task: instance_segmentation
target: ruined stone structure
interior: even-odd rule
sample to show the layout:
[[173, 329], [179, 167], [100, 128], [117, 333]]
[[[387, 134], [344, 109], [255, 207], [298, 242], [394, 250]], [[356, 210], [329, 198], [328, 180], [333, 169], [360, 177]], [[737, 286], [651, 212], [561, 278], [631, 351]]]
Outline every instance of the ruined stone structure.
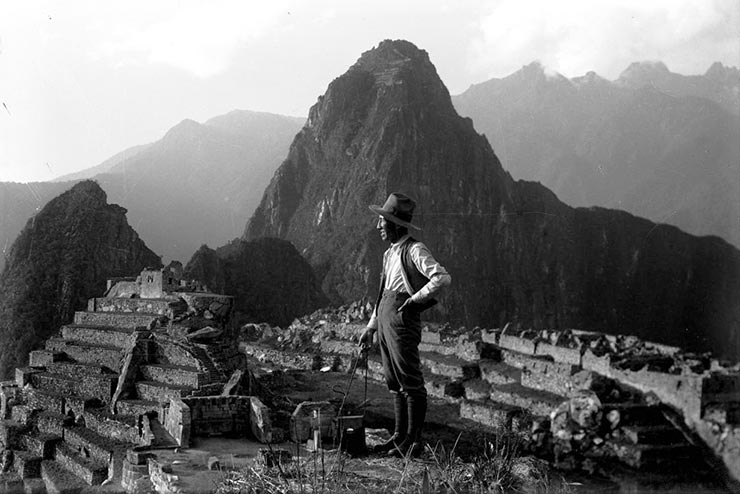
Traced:
[[[137, 279], [118, 280], [110, 284], [107, 297], [95, 298], [39, 350], [30, 351], [28, 366], [16, 369], [16, 381], [0, 383], [0, 491], [77, 492], [106, 482], [128, 492], [178, 492], [178, 478], [166, 464], [157, 461], [157, 448], [187, 447], [193, 437], [205, 434], [227, 434], [270, 443], [303, 430], [294, 414], [292, 431], [272, 430], [272, 414], [251, 389], [252, 377], [246, 367], [245, 354], [278, 363], [280, 368], [351, 369], [357, 358], [355, 337], [364, 326], [371, 307], [362, 303], [310, 315], [284, 329], [251, 324], [232, 335], [224, 325], [232, 305], [230, 297], [199, 291], [180, 280], [170, 266], [158, 272], [146, 269]], [[445, 325], [425, 328], [421, 348], [430, 396], [456, 413], [444, 426], [527, 432], [531, 439], [530, 447], [550, 457], [559, 468], [593, 468], [594, 462], [615, 461], [640, 470], [691, 467], [691, 472], [725, 470], [740, 480], [740, 370], [703, 355], [686, 354], [679, 349], [626, 337], [579, 331], [530, 331], [508, 326], [502, 329], [451, 329]], [[380, 357], [371, 354], [366, 366], [369, 377], [382, 382]], [[335, 410], [325, 409], [321, 416], [330, 417]], [[141, 291], [141, 280], [151, 285]]]
[[[677, 348], [646, 342], [631, 336], [614, 336], [582, 331], [530, 331], [508, 326], [502, 329], [452, 329], [446, 326], [425, 328], [420, 346], [429, 395], [458, 407], [456, 417], [445, 417], [446, 422], [467, 430], [476, 427], [525, 431], [531, 438], [533, 448], [548, 455], [561, 468], [590, 468], [594, 461], [615, 462], [644, 471], [683, 472], [709, 472], [710, 476], [726, 470], [735, 481], [740, 480], [740, 366], [724, 364], [706, 355], [691, 355]], [[248, 354], [289, 367], [350, 369], [357, 354], [356, 336], [363, 330], [371, 305], [356, 303], [334, 311], [323, 311], [294, 322], [286, 331], [251, 324], [244, 329], [242, 348]], [[367, 362], [369, 377], [384, 381], [379, 356], [371, 354]]]
[[[61, 327], [58, 335], [47, 340], [44, 348], [30, 352], [27, 367], [17, 368], [15, 381], [0, 384], [0, 447], [4, 458], [1, 491], [50, 492], [78, 492], [85, 487], [105, 483], [119, 484], [129, 492], [150, 492], [152, 483], [178, 490], [149, 449], [165, 447], [187, 446], [191, 437], [202, 432], [226, 433], [246, 437], [251, 434], [250, 416], [266, 415], [257, 397], [228, 395], [241, 389], [232, 382], [224, 389], [232, 374], [246, 374], [245, 359], [232, 343], [224, 325], [232, 305], [231, 297], [200, 291], [193, 284], [182, 282], [175, 265], [161, 270], [144, 270], [137, 280], [116, 280], [110, 284], [107, 297], [89, 299], [88, 310], [75, 313], [74, 321]], [[256, 437], [269, 440], [269, 421], [260, 419]]]

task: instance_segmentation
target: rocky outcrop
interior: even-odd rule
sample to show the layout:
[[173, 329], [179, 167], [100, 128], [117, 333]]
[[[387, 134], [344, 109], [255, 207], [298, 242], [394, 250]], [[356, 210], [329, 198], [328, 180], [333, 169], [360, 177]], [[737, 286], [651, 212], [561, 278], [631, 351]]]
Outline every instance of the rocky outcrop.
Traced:
[[243, 322], [266, 322], [278, 325], [287, 325], [296, 317], [309, 313], [327, 303], [312, 269], [289, 242], [273, 238], [263, 238], [252, 242], [237, 240], [217, 250], [202, 246], [194, 255], [184, 270], [184, 277], [200, 280], [212, 291], [233, 294], [234, 300], [233, 312], [235, 320]]
[[94, 182], [85, 180], [51, 201], [36, 215], [30, 219], [9, 251], [7, 264], [0, 278], [0, 340], [4, 348], [0, 358], [0, 375], [5, 376], [14, 367], [23, 365], [28, 352], [40, 344], [63, 324], [72, 319], [75, 311], [84, 308], [89, 294], [105, 291], [106, 279], [141, 271], [145, 266], [161, 266], [160, 258], [150, 250], [127, 223], [124, 208], [106, 202], [106, 193]]
[[426, 52], [405, 41], [386, 41], [364, 54], [346, 73], [334, 80], [310, 112], [309, 120], [292, 145], [245, 230], [246, 240], [273, 235], [291, 241], [316, 270], [325, 293], [338, 303], [375, 296], [383, 246], [374, 230], [375, 219], [367, 209], [368, 204], [382, 204], [390, 191], [402, 191], [417, 199], [419, 207], [414, 221], [424, 228], [422, 238], [451, 273], [454, 281], [435, 313], [468, 325], [501, 325], [508, 320], [537, 328], [568, 328], [632, 334], [654, 341], [676, 344], [692, 350], [712, 349], [721, 357], [740, 358], [740, 252], [717, 237], [696, 238], [670, 226], [658, 225], [623, 212], [598, 208], [570, 208], [540, 184], [515, 180], [505, 171], [485, 138], [475, 132], [471, 120], [459, 117]]

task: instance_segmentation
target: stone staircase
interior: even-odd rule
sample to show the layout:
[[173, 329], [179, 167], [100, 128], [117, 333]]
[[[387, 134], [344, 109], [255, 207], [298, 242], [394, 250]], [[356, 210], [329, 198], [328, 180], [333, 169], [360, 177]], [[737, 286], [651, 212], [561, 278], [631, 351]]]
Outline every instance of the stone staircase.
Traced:
[[[208, 383], [209, 371], [198, 368], [199, 362], [185, 351], [158, 348], [159, 340], [167, 347], [166, 329], [153, 329], [162, 315], [143, 312], [106, 312], [82, 311], [75, 314], [73, 323], [64, 325], [57, 336], [46, 341], [44, 348], [29, 353], [29, 366], [16, 370], [16, 404], [8, 404], [9, 416], [0, 425], [0, 442], [13, 452], [13, 465], [19, 481], [13, 486], [20, 491], [69, 493], [92, 491], [105, 482], [107, 492], [121, 492], [122, 465], [128, 449], [143, 445], [178, 446], [160, 422], [171, 398], [189, 396]], [[133, 370], [132, 386], [114, 399], [126, 353], [133, 351], [132, 342], [136, 333], [147, 335], [143, 350], [143, 362]]]
[[[484, 429], [531, 430], [533, 424], [549, 420], [551, 412], [581, 389], [591, 389], [601, 396], [604, 414], [614, 411], [619, 421], [609, 433], [613, 445], [609, 453], [631, 468], [649, 470], [666, 466], [703, 464], [701, 451], [684, 432], [665, 416], [672, 411], [660, 403], [649, 405], [643, 402], [638, 391], [624, 387], [610, 396], [606, 387], [615, 383], [593, 371], [583, 369], [579, 349], [546, 347], [537, 352], [528, 339], [503, 334], [499, 331], [466, 332], [449, 338], [439, 331], [424, 329], [420, 346], [420, 352], [428, 393], [437, 403], [430, 406], [456, 405], [463, 427], [477, 422]], [[258, 336], [240, 345], [244, 352], [261, 361], [272, 361], [279, 367], [313, 369], [339, 361], [343, 370], [351, 369], [357, 354], [357, 345], [352, 339], [364, 329], [362, 324], [328, 323], [312, 339], [321, 339], [319, 347], [306, 351], [299, 349], [277, 349]], [[371, 353], [367, 361], [368, 377], [383, 383], [384, 379], [379, 355]], [[300, 327], [295, 322], [280, 341], [291, 341]], [[317, 327], [303, 328], [316, 333]], [[317, 353], [322, 357], [317, 365]]]
[[[536, 356], [502, 347], [494, 343], [480, 342], [478, 353], [489, 357], [475, 360], [476, 353], [462, 347], [464, 355], [471, 360], [438, 355], [436, 335], [428, 334], [421, 346], [429, 351], [422, 359], [428, 375], [432, 378], [427, 385], [429, 394], [446, 400], [460, 402], [460, 416], [487, 426], [517, 429], [531, 425], [533, 421], [548, 418], [552, 411], [580, 389], [579, 382], [590, 381], [592, 389], [597, 387], [598, 375], [567, 362], [558, 362], [551, 356]], [[621, 461], [634, 468], [649, 469], [679, 464], [688, 465], [701, 460], [701, 451], [665, 415], [671, 411], [659, 404], [651, 405], [639, 403], [639, 396], [631, 394], [626, 401], [610, 400], [609, 396], [602, 396], [604, 415], [616, 409], [621, 420], [612, 435], [618, 438], [614, 452]]]

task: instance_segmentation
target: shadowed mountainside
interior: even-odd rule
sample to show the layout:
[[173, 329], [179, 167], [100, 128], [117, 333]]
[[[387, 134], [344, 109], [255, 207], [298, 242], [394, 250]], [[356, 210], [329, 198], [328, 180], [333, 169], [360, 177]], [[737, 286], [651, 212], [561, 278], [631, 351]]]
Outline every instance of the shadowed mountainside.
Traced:
[[310, 313], [329, 302], [321, 291], [319, 284], [310, 266], [289, 242], [273, 238], [262, 238], [251, 242], [236, 240], [225, 246], [216, 250], [203, 246], [196, 252], [185, 267], [184, 276], [189, 279], [197, 279], [206, 284], [210, 290], [235, 296], [234, 314], [235, 323], [248, 322], [265, 322], [286, 327], [297, 317]]
[[717, 235], [740, 246], [740, 76], [739, 70], [714, 64], [704, 76], [687, 76], [671, 73], [662, 63], [634, 63], [613, 83], [592, 72], [582, 77], [568, 79], [559, 74], [550, 74], [534, 62], [509, 76], [474, 85], [452, 100], [461, 115], [471, 117], [477, 130], [487, 136], [498, 156], [514, 177], [542, 182], [570, 205], [616, 207], [658, 222], [671, 224], [697, 235]]
[[337, 304], [376, 294], [383, 245], [374, 230], [375, 218], [367, 209], [368, 204], [382, 204], [390, 191], [403, 191], [417, 199], [419, 206], [415, 220], [424, 229], [422, 238], [452, 274], [453, 284], [436, 310], [467, 326], [503, 324], [509, 320], [537, 328], [577, 328], [638, 335], [648, 340], [665, 342], [737, 359], [740, 355], [740, 251], [716, 237], [696, 238], [670, 226], [658, 225], [624, 212], [597, 208], [570, 208], [539, 183], [514, 181], [504, 170], [485, 137], [476, 133], [471, 120], [459, 117], [426, 52], [405, 41], [385, 41], [365, 54], [344, 74], [333, 81], [311, 109], [308, 122], [295, 139], [245, 230], [245, 240], [274, 235], [292, 242], [316, 270], [325, 293]]
[[126, 221], [126, 210], [118, 205], [108, 204], [105, 192], [94, 181], [83, 181], [49, 202], [39, 213], [29, 220], [9, 251], [7, 263], [0, 277], [0, 341], [4, 348], [0, 356], [0, 376], [6, 379], [13, 368], [25, 365], [28, 353], [71, 320], [75, 311], [83, 309], [89, 297], [105, 292], [107, 278], [130, 276], [148, 266], [156, 267], [161, 266], [160, 258], [148, 248]]

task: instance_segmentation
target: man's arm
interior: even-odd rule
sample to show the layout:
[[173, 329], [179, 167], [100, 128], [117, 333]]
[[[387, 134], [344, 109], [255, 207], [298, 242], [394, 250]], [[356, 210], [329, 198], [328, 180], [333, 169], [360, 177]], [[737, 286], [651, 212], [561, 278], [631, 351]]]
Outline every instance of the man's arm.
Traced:
[[373, 339], [374, 335], [378, 328], [377, 311], [377, 307], [375, 307], [372, 314], [370, 319], [365, 329], [359, 338], [359, 344], [363, 350], [368, 349], [373, 346]]
[[451, 277], [444, 267], [436, 261], [427, 247], [423, 243], [419, 242], [409, 250], [411, 258], [417, 268], [430, 281], [423, 287], [410, 297], [412, 303], [422, 303], [429, 300], [444, 287], [450, 285], [451, 281]]

